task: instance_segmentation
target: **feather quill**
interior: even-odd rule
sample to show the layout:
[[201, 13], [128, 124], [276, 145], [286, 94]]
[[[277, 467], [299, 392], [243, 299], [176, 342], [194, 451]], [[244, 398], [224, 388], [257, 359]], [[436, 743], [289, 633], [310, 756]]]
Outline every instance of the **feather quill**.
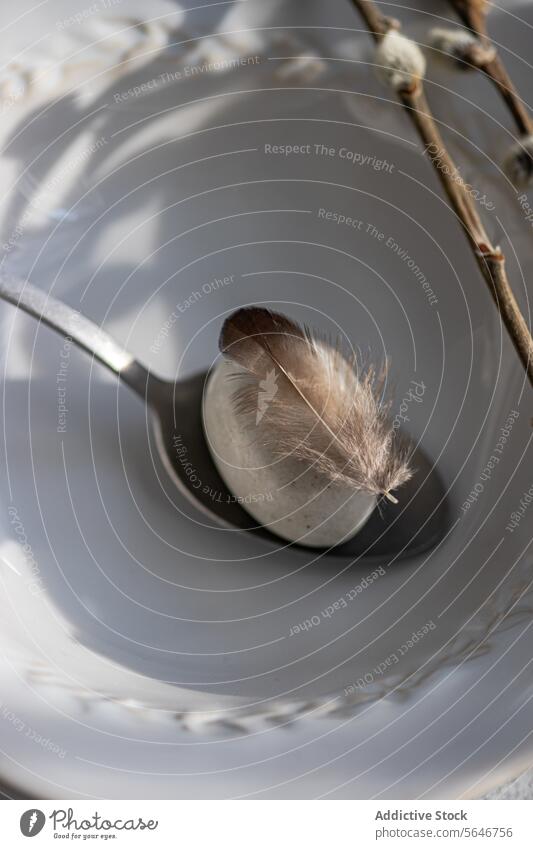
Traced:
[[235, 375], [237, 387], [232, 397], [234, 408], [244, 427], [256, 429], [257, 437], [276, 459], [289, 456], [312, 463], [316, 471], [335, 481], [396, 501], [391, 493], [411, 477], [407, 456], [407, 449], [392, 427], [388, 418], [390, 404], [381, 401], [385, 374], [377, 375], [372, 367], [360, 376], [355, 358], [348, 358], [340, 349], [283, 315], [263, 308], [251, 307], [238, 310], [225, 321], [220, 335], [220, 348], [224, 355], [244, 370]]

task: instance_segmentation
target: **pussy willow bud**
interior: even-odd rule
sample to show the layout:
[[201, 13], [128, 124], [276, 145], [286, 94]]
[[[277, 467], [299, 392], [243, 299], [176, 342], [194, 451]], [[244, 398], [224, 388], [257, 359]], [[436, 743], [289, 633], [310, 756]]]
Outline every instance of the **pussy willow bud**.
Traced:
[[430, 43], [436, 50], [440, 52], [443, 58], [451, 60], [462, 69], [467, 70], [480, 67], [495, 58], [496, 53], [495, 49], [490, 43], [482, 41], [474, 35], [466, 30], [457, 28], [453, 29], [435, 28], [430, 33]]
[[424, 77], [426, 66], [425, 57], [416, 43], [395, 30], [391, 29], [387, 32], [376, 49], [377, 72], [381, 79], [389, 83], [395, 89], [399, 91], [414, 88], [419, 80]]
[[523, 137], [513, 145], [504, 163], [504, 167], [508, 176], [517, 187], [524, 187], [531, 183], [533, 176], [533, 135], [529, 135]]

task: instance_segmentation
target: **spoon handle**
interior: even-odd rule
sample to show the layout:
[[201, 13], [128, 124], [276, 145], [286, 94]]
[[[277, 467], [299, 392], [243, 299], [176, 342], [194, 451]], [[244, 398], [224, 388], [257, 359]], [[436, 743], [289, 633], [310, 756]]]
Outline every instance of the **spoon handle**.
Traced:
[[68, 338], [79, 347], [92, 355], [121, 379], [144, 399], [148, 401], [148, 385], [152, 391], [155, 383], [159, 384], [163, 382], [154, 376], [125, 349], [96, 324], [63, 302], [50, 296], [28, 282], [3, 278], [0, 282], [0, 298], [14, 305]]

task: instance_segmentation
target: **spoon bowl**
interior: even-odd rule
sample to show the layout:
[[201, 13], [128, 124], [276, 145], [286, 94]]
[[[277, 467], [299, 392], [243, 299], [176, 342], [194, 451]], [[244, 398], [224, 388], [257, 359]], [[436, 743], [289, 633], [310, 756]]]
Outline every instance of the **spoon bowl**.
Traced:
[[[299, 547], [297, 543], [286, 543], [262, 526], [257, 524], [227, 488], [212, 460], [204, 433], [202, 411], [203, 399], [209, 373], [201, 372], [176, 382], [164, 380], [149, 370], [98, 326], [63, 302], [49, 296], [28, 282], [3, 278], [0, 282], [0, 297], [65, 336], [99, 361], [142, 398], [149, 410], [155, 451], [171, 484], [169, 498], [176, 492], [185, 497], [195, 511], [200, 511], [202, 525], [224, 532], [246, 531], [276, 546]], [[437, 545], [447, 532], [450, 522], [445, 486], [436, 469], [421, 448], [415, 448], [410, 459], [415, 474], [402, 488], [402, 503], [398, 507], [383, 500], [360, 532], [339, 546], [324, 550], [326, 554], [348, 558], [400, 558], [419, 554]]]

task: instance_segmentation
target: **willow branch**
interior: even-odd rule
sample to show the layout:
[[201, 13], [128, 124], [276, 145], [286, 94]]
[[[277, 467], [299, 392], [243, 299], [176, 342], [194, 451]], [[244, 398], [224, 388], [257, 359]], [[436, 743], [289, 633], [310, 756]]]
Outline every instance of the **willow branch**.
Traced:
[[351, 0], [357, 8], [366, 25], [367, 28], [377, 42], [392, 28], [399, 29], [399, 22], [382, 14], [373, 2], [365, 2], [365, 0]]
[[[533, 387], [533, 339], [527, 324], [521, 312], [507, 277], [504, 256], [500, 249], [492, 244], [472, 198], [466, 190], [464, 182], [444, 143], [425, 96], [422, 80], [417, 78], [412, 85], [396, 90], [401, 102], [415, 127], [444, 190], [464, 230], [481, 272], [530, 381]], [[391, 29], [399, 29], [398, 23], [382, 15], [372, 0], [352, 0], [362, 17], [369, 31], [378, 44]]]
[[524, 136], [533, 135], [533, 121], [514, 85], [495, 46], [488, 33], [486, 24], [487, 4], [483, 2], [476, 2], [472, 0], [448, 0], [460, 19], [473, 35], [477, 37], [483, 46], [490, 47], [488, 51], [472, 52], [470, 61], [480, 70], [485, 73], [496, 88], [510, 111], [520, 134]]

